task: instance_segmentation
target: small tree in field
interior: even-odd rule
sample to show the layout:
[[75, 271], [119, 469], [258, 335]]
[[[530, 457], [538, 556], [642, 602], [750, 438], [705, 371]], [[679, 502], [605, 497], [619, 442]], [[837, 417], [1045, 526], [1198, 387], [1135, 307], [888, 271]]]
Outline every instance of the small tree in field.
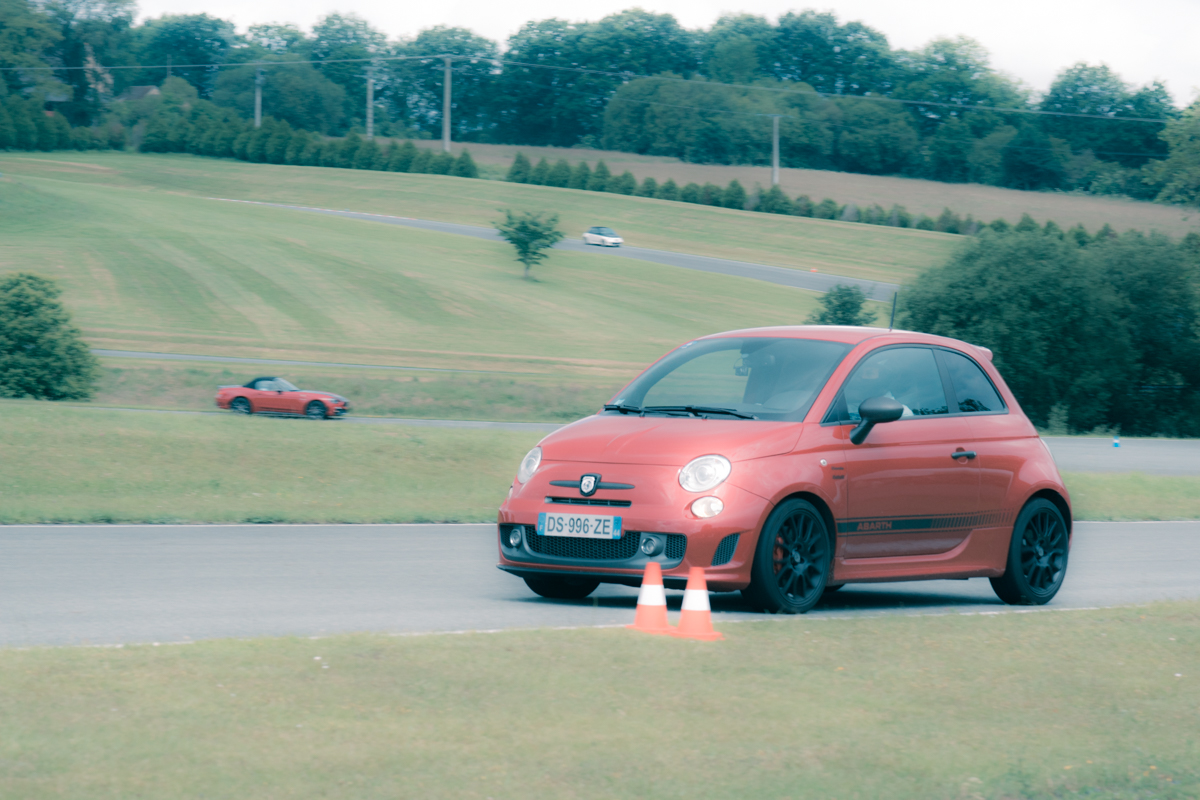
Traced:
[[82, 339], [79, 331], [71, 325], [68, 313], [58, 300], [61, 291], [53, 280], [27, 273], [15, 273], [0, 279], [0, 397], [24, 397], [53, 400], [68, 399], [88, 399], [92, 394], [97, 362]]
[[866, 326], [871, 325], [876, 319], [875, 311], [864, 310], [863, 305], [866, 299], [865, 295], [859, 287], [837, 285], [818, 300], [822, 309], [810, 315], [806, 322], [810, 324]]
[[558, 216], [554, 214], [545, 214], [538, 212], [521, 212], [518, 216], [506, 208], [504, 221], [495, 226], [503, 238], [513, 245], [517, 252], [517, 260], [524, 265], [524, 279], [531, 280], [530, 268], [548, 257], [548, 250], [564, 237], [558, 229]]

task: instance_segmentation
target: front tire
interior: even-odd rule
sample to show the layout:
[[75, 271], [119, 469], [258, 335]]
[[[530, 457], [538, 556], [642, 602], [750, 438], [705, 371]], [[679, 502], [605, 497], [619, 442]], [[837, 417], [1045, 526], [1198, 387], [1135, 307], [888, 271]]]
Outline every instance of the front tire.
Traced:
[[233, 412], [241, 414], [249, 415], [253, 413], [250, 401], [244, 397], [235, 397], [230, 403], [230, 408]]
[[1068, 528], [1062, 514], [1056, 505], [1046, 499], [1038, 498], [1028, 503], [1018, 516], [1011, 539], [1005, 574], [989, 580], [999, 599], [1008, 604], [1041, 605], [1052, 599], [1060, 588], [1065, 577], [1069, 552]]
[[750, 585], [741, 593], [755, 607], [770, 613], [798, 614], [807, 612], [821, 599], [830, 575], [832, 560], [831, 540], [824, 519], [816, 507], [804, 500], [796, 498], [781, 503], [766, 520], [756, 548], [752, 568]]
[[327, 416], [327, 410], [324, 404], [317, 400], [312, 400], [305, 408], [305, 416], [310, 419], [319, 420], [324, 420]]
[[526, 577], [524, 579], [528, 587], [538, 595], [550, 599], [583, 599], [592, 593], [599, 585], [600, 581], [581, 578], [557, 577]]

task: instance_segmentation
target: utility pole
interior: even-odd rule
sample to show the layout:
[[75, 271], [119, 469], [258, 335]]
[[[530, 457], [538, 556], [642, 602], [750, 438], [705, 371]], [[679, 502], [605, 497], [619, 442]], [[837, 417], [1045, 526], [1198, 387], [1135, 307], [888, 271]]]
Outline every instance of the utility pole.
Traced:
[[366, 86], [366, 139], [373, 139], [374, 133], [374, 100], [373, 83], [374, 67], [369, 67], [367, 71]]
[[257, 71], [255, 81], [255, 101], [254, 126], [256, 129], [261, 127], [262, 115], [262, 88], [265, 82], [264, 70], [260, 67]]
[[771, 115], [773, 124], [772, 157], [772, 177], [771, 182], [773, 186], [779, 186], [779, 157], [780, 153], [779, 144], [779, 129], [780, 115]]
[[452, 89], [451, 56], [443, 56], [444, 70], [443, 128], [442, 147], [444, 153], [451, 153], [451, 103]]

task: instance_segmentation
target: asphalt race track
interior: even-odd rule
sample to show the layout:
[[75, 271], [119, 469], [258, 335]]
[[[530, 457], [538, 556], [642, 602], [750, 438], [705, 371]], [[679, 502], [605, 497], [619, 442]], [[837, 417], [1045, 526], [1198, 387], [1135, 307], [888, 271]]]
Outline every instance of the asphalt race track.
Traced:
[[[296, 635], [310, 636], [359, 631], [394, 633], [623, 624], [632, 621], [636, 590], [605, 586], [585, 601], [549, 601], [534, 596], [520, 580], [498, 571], [493, 525], [262, 525], [198, 526], [14, 526], [0, 528], [0, 647], [195, 641], [203, 638]], [[1200, 596], [1200, 522], [1078, 523], [1067, 582], [1049, 609], [1085, 608]], [[809, 624], [840, 617], [879, 614], [1012, 612], [995, 598], [986, 579], [848, 586], [806, 617], [777, 619]], [[738, 594], [714, 594], [711, 599], [718, 621], [764, 618], [747, 610]], [[683, 593], [668, 591], [669, 604], [677, 611]]]
[[[568, 238], [555, 245], [558, 249], [634, 259], [687, 269], [754, 279], [791, 287], [826, 293], [836, 285], [852, 285], [860, 287], [868, 298], [888, 302], [900, 287], [895, 284], [809, 272], [802, 270], [629, 246], [610, 248], [584, 245], [579, 239]], [[281, 208], [416, 228], [495, 241], [503, 241], [495, 229], [480, 226], [423, 220], [389, 215], [254, 201], [209, 198], [219, 200]]]

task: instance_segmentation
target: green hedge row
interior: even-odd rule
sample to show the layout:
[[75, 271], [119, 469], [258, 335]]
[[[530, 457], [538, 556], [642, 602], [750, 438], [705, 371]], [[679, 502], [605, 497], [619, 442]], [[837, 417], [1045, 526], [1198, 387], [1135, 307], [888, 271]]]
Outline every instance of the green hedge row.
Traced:
[[[585, 160], [573, 166], [563, 158], [552, 165], [545, 157], [535, 165], [521, 153], [517, 153], [505, 179], [512, 182], [628, 195], [777, 214], [924, 230], [974, 236], [987, 229], [1002, 233], [1012, 229], [1019, 232], [1042, 231], [1042, 227], [1026, 213], [1015, 226], [1000, 218], [987, 224], [969, 215], [964, 217], [947, 208], [936, 218], [923, 214], [914, 215], [898, 203], [887, 209], [877, 204], [861, 207], [854, 204], [840, 204], [828, 198], [815, 202], [805, 194], [792, 200], [778, 185], [750, 196], [736, 179], [725, 187], [710, 183], [703, 184], [689, 183], [680, 188], [671, 178], [661, 183], [649, 176], [640, 183], [629, 170], [619, 175], [612, 173], [603, 161], [599, 161], [593, 170]], [[1107, 224], [1093, 237], [1080, 224], [1066, 232], [1052, 220], [1043, 226], [1046, 233], [1084, 245], [1096, 239], [1116, 236], [1115, 231]]]
[[95, 149], [122, 149], [125, 145], [125, 131], [119, 124], [100, 127], [71, 127], [62, 113], [45, 111], [42, 103], [10, 95], [0, 100], [0, 150], [11, 149], [29, 151], [48, 151], [68, 149], [86, 150]]

